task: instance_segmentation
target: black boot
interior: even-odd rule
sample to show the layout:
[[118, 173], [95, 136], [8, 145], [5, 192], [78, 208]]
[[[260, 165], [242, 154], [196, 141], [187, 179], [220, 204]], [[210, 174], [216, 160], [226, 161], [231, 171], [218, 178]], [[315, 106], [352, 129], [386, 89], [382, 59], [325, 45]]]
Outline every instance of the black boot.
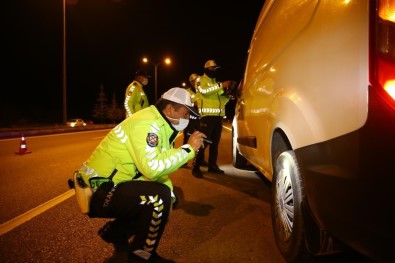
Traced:
[[224, 174], [224, 171], [220, 169], [217, 165], [212, 165], [214, 166], [209, 166], [208, 168], [208, 172], [211, 173], [220, 174]]
[[196, 177], [197, 178], [202, 178], [204, 177], [199, 167], [198, 166], [194, 166], [194, 168], [192, 170], [192, 175]]
[[198, 159], [198, 154], [196, 154], [193, 160], [193, 164], [192, 175], [196, 177], [197, 178], [203, 178], [203, 175], [200, 169], [200, 165]]
[[105, 242], [110, 243], [114, 245], [115, 250], [123, 251], [128, 249], [129, 238], [134, 234], [134, 228], [131, 219], [114, 219], [116, 220], [109, 221], [105, 224], [98, 230], [98, 234]]

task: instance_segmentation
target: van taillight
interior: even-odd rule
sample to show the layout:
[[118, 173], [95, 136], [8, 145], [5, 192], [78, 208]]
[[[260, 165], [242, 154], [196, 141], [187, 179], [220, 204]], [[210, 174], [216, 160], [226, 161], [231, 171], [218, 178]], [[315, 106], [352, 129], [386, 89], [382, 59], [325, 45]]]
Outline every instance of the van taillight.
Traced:
[[395, 108], [395, 0], [379, 0], [375, 1], [371, 1], [371, 39], [370, 37], [371, 45], [371, 62], [370, 81], [373, 87], [378, 89], [377, 91], [383, 95], [390, 104]]

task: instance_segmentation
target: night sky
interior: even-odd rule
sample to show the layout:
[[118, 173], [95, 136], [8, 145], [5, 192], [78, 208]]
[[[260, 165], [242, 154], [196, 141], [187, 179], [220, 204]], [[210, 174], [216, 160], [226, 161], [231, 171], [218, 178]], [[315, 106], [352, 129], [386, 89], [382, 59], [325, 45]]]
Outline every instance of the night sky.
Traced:
[[[135, 70], [144, 69], [152, 75], [151, 81], [145, 89], [151, 103], [154, 103], [154, 66], [150, 64], [143, 64], [141, 60], [145, 56], [157, 63], [170, 56], [173, 62], [170, 67], [162, 63], [158, 67], [158, 96], [168, 89], [187, 81], [191, 73], [202, 74], [205, 61], [212, 58], [222, 67], [219, 81], [228, 79], [240, 81], [242, 77], [249, 44], [258, 15], [265, 0], [228, 1], [148, 0], [67, 0], [66, 10], [67, 118], [79, 117], [91, 120], [92, 110], [102, 84], [109, 102], [115, 93], [118, 104], [122, 106], [126, 87], [133, 79]], [[2, 2], [2, 80], [1, 111], [0, 122], [2, 127], [25, 123], [61, 123], [63, 119], [62, 77], [63, 25], [62, 0], [10, 0]]]

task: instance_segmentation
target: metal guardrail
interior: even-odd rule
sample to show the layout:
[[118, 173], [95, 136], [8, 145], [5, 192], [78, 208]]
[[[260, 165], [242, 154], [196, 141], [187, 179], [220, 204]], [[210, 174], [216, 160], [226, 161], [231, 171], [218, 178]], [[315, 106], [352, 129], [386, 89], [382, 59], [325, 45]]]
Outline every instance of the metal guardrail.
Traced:
[[0, 139], [11, 138], [17, 138], [21, 136], [22, 133], [25, 136], [35, 136], [62, 133], [81, 131], [97, 130], [102, 129], [111, 129], [117, 125], [115, 124], [96, 124], [94, 125], [89, 125], [82, 127], [69, 127], [65, 126], [45, 127], [20, 128], [10, 128], [0, 129]]

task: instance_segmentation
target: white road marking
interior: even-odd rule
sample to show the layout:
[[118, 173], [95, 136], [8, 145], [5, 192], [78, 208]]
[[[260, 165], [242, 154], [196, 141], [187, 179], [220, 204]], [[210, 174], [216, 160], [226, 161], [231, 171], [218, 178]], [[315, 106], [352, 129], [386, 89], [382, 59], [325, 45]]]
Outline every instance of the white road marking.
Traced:
[[75, 195], [75, 191], [74, 189], [70, 189], [70, 190], [34, 208], [21, 215], [14, 218], [0, 225], [0, 236], [12, 230], [16, 227], [24, 223], [38, 215], [42, 213], [56, 205], [64, 201], [74, 195]]

